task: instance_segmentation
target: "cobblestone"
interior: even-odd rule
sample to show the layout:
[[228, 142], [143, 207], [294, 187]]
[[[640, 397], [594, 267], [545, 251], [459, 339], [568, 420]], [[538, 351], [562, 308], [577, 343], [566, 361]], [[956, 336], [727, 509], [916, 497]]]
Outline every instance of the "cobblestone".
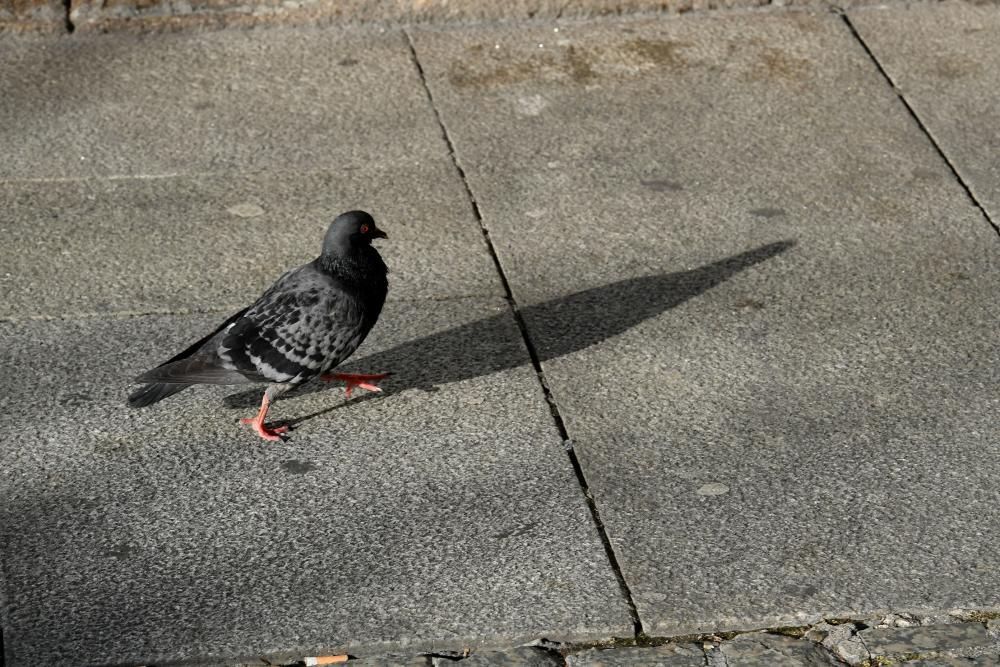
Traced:
[[[897, 665], [913, 667], [1000, 667], [1000, 619], [988, 618], [989, 612], [953, 612], [921, 615], [904, 613], [891, 613], [876, 618], [833, 622], [824, 621], [791, 633], [779, 630], [747, 632], [721, 638], [714, 635], [666, 642], [660, 645], [581, 647], [577, 645], [545, 642], [543, 646], [524, 646], [504, 651], [474, 652], [465, 657], [433, 657], [434, 667], [543, 667], [551, 665], [578, 667], [817, 667], [846, 664], [852, 667], [886, 667]], [[367, 665], [426, 664], [395, 658], [388, 661], [358, 662]]]

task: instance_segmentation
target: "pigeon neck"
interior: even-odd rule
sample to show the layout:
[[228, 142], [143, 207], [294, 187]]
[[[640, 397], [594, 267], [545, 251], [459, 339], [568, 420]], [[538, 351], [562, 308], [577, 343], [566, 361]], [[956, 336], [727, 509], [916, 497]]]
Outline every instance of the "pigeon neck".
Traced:
[[322, 253], [316, 261], [317, 265], [328, 273], [338, 275], [357, 272], [359, 266], [365, 265], [365, 254], [363, 248], [350, 247], [346, 249], [338, 249]]

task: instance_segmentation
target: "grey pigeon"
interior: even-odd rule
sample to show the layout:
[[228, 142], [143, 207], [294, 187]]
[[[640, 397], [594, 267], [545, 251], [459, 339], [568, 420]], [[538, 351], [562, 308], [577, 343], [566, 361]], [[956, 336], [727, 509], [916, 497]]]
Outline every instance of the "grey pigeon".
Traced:
[[288, 427], [269, 428], [263, 424], [271, 401], [281, 394], [316, 377], [327, 381], [335, 379], [347, 382], [348, 397], [354, 387], [380, 391], [372, 382], [384, 378], [385, 374], [365, 375], [328, 372], [349, 357], [362, 343], [380, 315], [388, 290], [387, 268], [377, 250], [371, 244], [374, 238], [388, 238], [365, 211], [349, 211], [335, 218], [324, 237], [321, 255], [311, 262], [286, 272], [255, 303], [229, 317], [218, 329], [163, 364], [136, 377], [136, 382], [147, 383], [128, 397], [130, 407], [145, 407], [195, 384], [238, 384], [268, 382], [257, 417], [245, 419], [264, 440], [277, 440]]

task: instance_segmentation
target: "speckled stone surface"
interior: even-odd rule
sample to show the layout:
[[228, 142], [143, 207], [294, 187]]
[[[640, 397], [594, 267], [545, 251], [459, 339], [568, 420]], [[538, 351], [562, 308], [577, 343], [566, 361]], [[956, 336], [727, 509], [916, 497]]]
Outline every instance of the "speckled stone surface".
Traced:
[[443, 143], [402, 33], [383, 29], [324, 30], [305, 27], [295, 29], [275, 28], [264, 31], [193, 32], [152, 35], [78, 35], [63, 39], [0, 38], [0, 144], [8, 148], [0, 165], [0, 179], [102, 176], [158, 176], [167, 174], [359, 168], [371, 162], [416, 164], [423, 158], [443, 155]]
[[753, 633], [739, 636], [729, 641], [725, 641], [707, 652], [707, 665], [714, 667], [826, 667], [832, 664], [837, 664], [822, 647], [808, 640], [763, 633]]
[[[124, 406], [130, 377], [201, 335], [217, 316], [156, 316], [0, 325], [0, 406], [4, 415], [0, 453], [0, 529], [5, 591], [2, 625], [8, 667], [40, 665], [140, 664], [266, 656], [274, 661], [343, 653], [360, 655], [508, 646], [543, 636], [559, 640], [594, 640], [631, 631], [628, 612], [512, 319], [503, 300], [392, 301], [350, 368], [396, 373], [384, 382], [385, 394], [344, 401], [341, 388], [309, 388], [272, 406], [271, 419], [294, 425], [288, 443], [264, 443], [236, 420], [254, 413], [260, 390], [198, 386], [143, 411]], [[493, 336], [464, 346], [462, 330]], [[430, 369], [421, 353], [441, 361]]]
[[822, 621], [811, 628], [806, 635], [807, 639], [821, 645], [840, 661], [849, 665], [860, 665], [867, 660], [871, 660], [871, 653], [857, 633], [858, 626], [851, 622], [847, 622], [832, 624]]
[[920, 658], [903, 663], [908, 667], [996, 667], [1000, 666], [1000, 653], [992, 656], [960, 657], [938, 657], [925, 659]]
[[285, 271], [315, 258], [330, 221], [339, 213], [356, 207], [371, 211], [390, 238], [376, 242], [390, 269], [390, 299], [501, 296], [502, 290], [478, 226], [450, 161], [444, 155], [419, 165], [372, 165], [363, 169], [278, 175], [224, 175], [152, 179], [76, 180], [54, 183], [0, 183], [0, 205], [6, 213], [0, 224], [0, 287], [4, 292], [0, 318], [178, 312], [235, 309], [247, 305]]
[[1000, 242], [844, 23], [835, 15], [792, 12], [778, 15], [707, 17], [413, 32], [418, 56], [508, 276], [647, 632], [656, 635], [794, 625], [900, 608], [990, 608], [1000, 605], [1000, 536], [984, 523], [1000, 501], [998, 444]]
[[[462, 667], [560, 667], [566, 663], [558, 653], [535, 647], [519, 647], [502, 651], [484, 652], [471, 655], [460, 661]], [[441, 665], [449, 664], [444, 660], [440, 660]]]
[[624, 666], [647, 667], [702, 667], [706, 660], [704, 651], [700, 646], [693, 644], [670, 644], [665, 646], [603, 649], [592, 649], [567, 656], [566, 663], [569, 667], [613, 667]]
[[995, 225], [1000, 225], [1000, 116], [1000, 19], [996, 3], [943, 2], [927, 4], [920, 3], [849, 12], [849, 17], [871, 50], [988, 213]]
[[432, 663], [431, 658], [424, 656], [379, 656], [359, 659], [352, 661], [359, 667], [430, 667]]
[[[596, 642], [633, 634], [633, 624], [519, 335], [402, 31], [279, 29], [249, 32], [0, 40], [0, 198], [0, 289], [0, 359], [0, 615], [7, 666], [299, 660], [303, 655], [412, 656], [426, 650], [473, 657], [537, 639]], [[1000, 536], [985, 523], [998, 507], [1000, 242], [840, 18], [823, 13], [786, 13], [411, 30], [428, 85], [506, 273], [648, 635], [793, 625], [905, 609], [1000, 609]], [[349, 370], [394, 372], [384, 394], [343, 403], [341, 389], [310, 387], [275, 404], [271, 417], [295, 426], [288, 443], [263, 443], [236, 421], [256, 410], [260, 390], [195, 388], [142, 412], [123, 408], [129, 378], [192, 341], [293, 263], [310, 258], [328, 217], [354, 205], [372, 209], [392, 236], [383, 247], [395, 283], [383, 318]], [[741, 660], [775, 657], [751, 641]], [[853, 624], [830, 644], [854, 649]]]
[[981, 649], [1000, 651], [1000, 646], [996, 640], [988, 635], [985, 625], [981, 623], [968, 622], [966, 623], [950, 623], [910, 627], [873, 627], [862, 630], [858, 633], [865, 646], [874, 655], [890, 658], [894, 656]]

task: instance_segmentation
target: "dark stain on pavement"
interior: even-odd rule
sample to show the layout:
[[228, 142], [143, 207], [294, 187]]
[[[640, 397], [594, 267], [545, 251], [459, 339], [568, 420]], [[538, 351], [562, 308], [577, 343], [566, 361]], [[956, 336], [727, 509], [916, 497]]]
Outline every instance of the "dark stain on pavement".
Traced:
[[309, 461], [291, 460], [286, 460], [281, 463], [280, 466], [283, 470], [292, 474], [304, 474], [318, 469], [317, 465]]
[[937, 55], [933, 60], [933, 72], [937, 77], [949, 80], [954, 80], [964, 78], [971, 75], [977, 74], [982, 71], [982, 66], [980, 62], [967, 56], [955, 54], [949, 55]]
[[750, 298], [746, 298], [740, 300], [735, 303], [735, 307], [741, 310], [752, 310], [754, 311], [763, 309], [766, 305], [762, 301]]
[[749, 210], [749, 213], [755, 216], [769, 219], [786, 215], [785, 210], [777, 207], [763, 207]]
[[791, 55], [780, 49], [769, 46], [763, 46], [756, 66], [751, 69], [750, 78], [756, 80], [768, 80], [801, 81], [808, 78], [814, 68], [813, 64], [810, 60]]
[[521, 536], [529, 532], [537, 526], [537, 522], [531, 522], [502, 531], [492, 536], [497, 539], [503, 539]]
[[71, 393], [60, 396], [60, 402], [63, 406], [74, 407], [79, 407], [84, 406], [92, 402], [93, 399], [87, 394], [83, 393]]
[[640, 184], [646, 188], [656, 192], [673, 192], [683, 190], [683, 185], [677, 182], [665, 179], [659, 179], [655, 180], [640, 180]]
[[783, 592], [787, 595], [799, 598], [810, 598], [818, 594], [818, 590], [815, 586], [809, 585], [793, 585], [784, 586]]
[[452, 85], [459, 88], [472, 87], [480, 88], [507, 85], [538, 77], [545, 68], [554, 66], [555, 61], [551, 53], [542, 53], [524, 60], [501, 60], [492, 53], [486, 62], [473, 64], [469, 61], [455, 61], [450, 69], [449, 80]]
[[137, 553], [136, 548], [127, 544], [120, 544], [111, 550], [105, 553], [105, 555], [121, 560], [126, 560]]
[[618, 66], [625, 65], [633, 68], [650, 65], [677, 68], [688, 64], [679, 51], [687, 43], [671, 40], [656, 40], [634, 37], [623, 44], [591, 47], [542, 45], [537, 52], [530, 52], [489, 49], [479, 43], [466, 48], [469, 57], [452, 63], [448, 74], [450, 83], [457, 88], [475, 87], [480, 88], [509, 85], [530, 80], [567, 80], [583, 86], [599, 79], [599, 64], [612, 64]]
[[654, 40], [642, 38], [637, 38], [625, 43], [625, 49], [638, 56], [647, 63], [661, 66], [678, 68], [687, 64], [686, 60], [678, 51], [688, 43], [671, 40]]
[[597, 75], [593, 69], [591, 63], [584, 54], [573, 46], [569, 46], [566, 51], [566, 63], [568, 67], [570, 76], [576, 83], [586, 84], [597, 78]]

